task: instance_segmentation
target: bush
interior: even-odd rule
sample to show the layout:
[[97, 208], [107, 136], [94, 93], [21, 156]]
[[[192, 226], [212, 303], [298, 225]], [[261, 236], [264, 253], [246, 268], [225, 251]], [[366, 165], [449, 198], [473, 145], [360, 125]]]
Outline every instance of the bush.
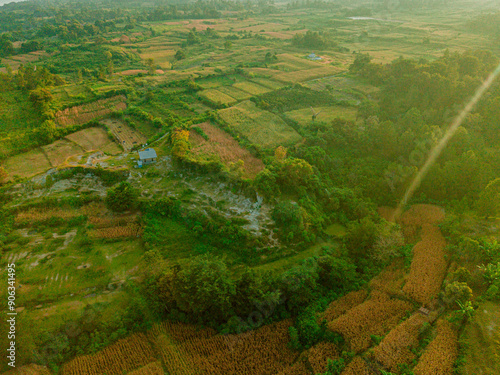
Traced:
[[138, 194], [136, 190], [127, 182], [121, 182], [115, 187], [108, 190], [105, 202], [108, 208], [114, 211], [119, 212], [135, 209], [137, 205], [138, 198]]

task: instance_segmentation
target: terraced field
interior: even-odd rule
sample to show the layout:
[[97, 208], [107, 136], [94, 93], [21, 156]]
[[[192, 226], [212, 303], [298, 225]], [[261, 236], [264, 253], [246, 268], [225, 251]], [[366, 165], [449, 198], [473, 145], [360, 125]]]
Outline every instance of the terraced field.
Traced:
[[278, 116], [266, 111], [258, 109], [255, 104], [249, 101], [245, 101], [235, 106], [218, 112], [220, 117], [228, 126], [244, 136], [251, 142], [266, 148], [275, 147], [282, 145], [290, 145], [300, 141], [301, 137], [294, 129], [290, 127]]

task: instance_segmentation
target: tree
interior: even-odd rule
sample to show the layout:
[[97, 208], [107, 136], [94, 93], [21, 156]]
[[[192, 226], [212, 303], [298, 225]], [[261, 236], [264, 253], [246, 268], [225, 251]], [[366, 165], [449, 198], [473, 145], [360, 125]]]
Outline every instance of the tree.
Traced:
[[174, 57], [178, 61], [186, 58], [186, 56], [185, 52], [181, 49], [177, 51]]
[[189, 135], [189, 130], [183, 129], [175, 129], [171, 136], [172, 150], [173, 155], [177, 158], [181, 158], [185, 157], [188, 152], [190, 148]]
[[446, 285], [445, 289], [442, 295], [443, 300], [446, 304], [450, 306], [456, 303], [465, 303], [471, 299], [473, 295], [471, 288], [464, 282], [460, 282], [456, 281]]
[[285, 148], [286, 147], [280, 146], [275, 149], [275, 153], [274, 153], [276, 161], [281, 161], [285, 159], [287, 154], [287, 149]]
[[107, 195], [105, 201], [108, 208], [112, 210], [117, 212], [121, 212], [134, 209], [137, 204], [138, 194], [136, 190], [127, 182], [123, 181], [115, 187], [111, 188], [107, 191]]
[[224, 48], [228, 50], [232, 48], [232, 42], [228, 40], [229, 41], [225, 41], [224, 46]]
[[478, 210], [480, 214], [486, 217], [497, 216], [500, 212], [500, 178], [497, 178], [489, 183], [480, 195], [477, 205]]
[[235, 292], [234, 282], [226, 265], [221, 259], [206, 255], [193, 258], [178, 271], [173, 282], [173, 294], [177, 304], [182, 311], [190, 314], [199, 315], [216, 320], [227, 318], [231, 315], [231, 299]]
[[149, 58], [146, 60], [146, 64], [148, 67], [148, 74], [150, 75], [154, 75], [155, 71], [155, 63], [153, 58]]

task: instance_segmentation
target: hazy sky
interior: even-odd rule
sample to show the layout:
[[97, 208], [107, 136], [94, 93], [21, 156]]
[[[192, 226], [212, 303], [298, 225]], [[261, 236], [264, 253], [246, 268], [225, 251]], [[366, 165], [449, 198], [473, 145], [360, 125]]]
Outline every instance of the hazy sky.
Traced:
[[24, 1], [22, 0], [0, 0], [0, 6], [8, 3], [15, 2]]

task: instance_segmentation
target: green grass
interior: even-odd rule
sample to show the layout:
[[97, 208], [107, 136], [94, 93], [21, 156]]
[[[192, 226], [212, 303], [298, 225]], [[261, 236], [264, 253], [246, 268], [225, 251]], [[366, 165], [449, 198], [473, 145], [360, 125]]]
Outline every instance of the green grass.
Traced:
[[[337, 118], [342, 118], [348, 120], [355, 121], [356, 117], [357, 109], [352, 107], [332, 106], [322, 106], [320, 107], [313, 107], [314, 111], [319, 114], [316, 119], [317, 122], [324, 122], [329, 123], [333, 120]], [[310, 107], [302, 109], [286, 112], [285, 115], [290, 118], [297, 122], [301, 125], [304, 126], [308, 125], [312, 123], [312, 111]]]
[[40, 116], [39, 112], [34, 106], [28, 98], [27, 94], [19, 90], [7, 92], [0, 92], [0, 136], [5, 135], [8, 133], [19, 131], [37, 126], [42, 122]]
[[245, 101], [233, 107], [219, 111], [219, 115], [222, 120], [232, 128], [246, 137], [252, 143], [266, 147], [276, 147], [280, 145], [289, 145], [300, 141], [301, 137], [294, 129], [289, 126], [278, 116], [270, 112], [258, 109], [251, 101]]
[[254, 267], [253, 268], [260, 271], [265, 271], [280, 272], [299, 264], [304, 260], [310, 257], [320, 254], [323, 247], [326, 246], [339, 246], [335, 243], [325, 242], [323, 243], [317, 244], [295, 255], [290, 256], [282, 258], [278, 260]]

